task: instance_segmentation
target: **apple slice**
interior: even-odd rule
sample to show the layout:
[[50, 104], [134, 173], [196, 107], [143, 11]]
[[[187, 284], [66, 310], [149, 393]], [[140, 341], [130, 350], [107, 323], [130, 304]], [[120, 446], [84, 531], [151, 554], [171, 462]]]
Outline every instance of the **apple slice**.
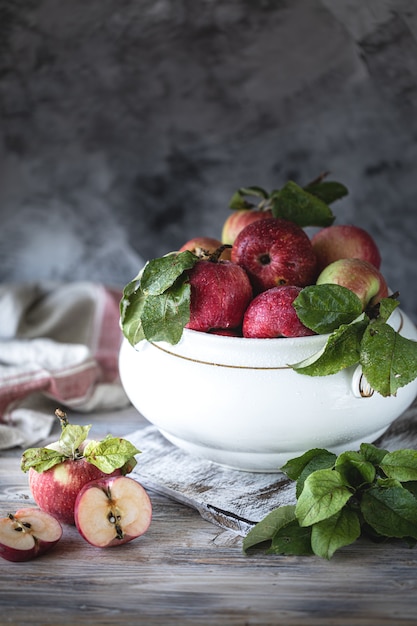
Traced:
[[17, 511], [14, 515], [10, 514], [6, 517], [0, 519], [0, 556], [5, 559], [14, 562], [20, 562], [32, 559], [42, 554], [52, 548], [60, 539], [62, 535], [62, 527], [58, 520], [49, 514], [37, 508], [25, 508]]
[[152, 515], [152, 508], [150, 499], [144, 488], [132, 478], [121, 476], [117, 476], [94, 480], [85, 485], [78, 494], [75, 505], [75, 524], [82, 537], [88, 542], [94, 546], [103, 548], [122, 544], [130, 541], [145, 533], [150, 524]]

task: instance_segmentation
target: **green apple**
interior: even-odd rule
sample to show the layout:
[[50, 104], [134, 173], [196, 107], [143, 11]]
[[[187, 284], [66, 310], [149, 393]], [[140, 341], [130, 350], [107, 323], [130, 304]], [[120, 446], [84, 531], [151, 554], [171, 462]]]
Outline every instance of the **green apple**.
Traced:
[[349, 289], [356, 294], [362, 303], [363, 310], [369, 305], [375, 305], [383, 298], [388, 296], [388, 288], [384, 277], [380, 271], [373, 265], [367, 261], [355, 258], [348, 258], [344, 259], [340, 259], [329, 264], [319, 275], [316, 282], [318, 285], [323, 284], [337, 284]]

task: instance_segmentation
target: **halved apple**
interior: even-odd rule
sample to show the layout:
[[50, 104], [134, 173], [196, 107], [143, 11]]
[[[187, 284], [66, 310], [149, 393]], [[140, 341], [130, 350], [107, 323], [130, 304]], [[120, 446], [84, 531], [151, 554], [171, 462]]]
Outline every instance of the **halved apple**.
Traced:
[[19, 510], [14, 514], [10, 514], [6, 517], [0, 519], [0, 556], [5, 559], [14, 562], [26, 561], [34, 558], [52, 548], [60, 539], [62, 535], [62, 527], [58, 520], [49, 514], [37, 508], [27, 508]]
[[76, 527], [83, 538], [92, 545], [101, 548], [119, 545], [130, 541], [145, 533], [151, 523], [152, 513], [152, 507], [150, 499], [146, 491], [138, 482], [131, 478], [123, 476], [118, 476], [94, 480], [85, 485], [79, 493], [76, 500], [74, 513]]

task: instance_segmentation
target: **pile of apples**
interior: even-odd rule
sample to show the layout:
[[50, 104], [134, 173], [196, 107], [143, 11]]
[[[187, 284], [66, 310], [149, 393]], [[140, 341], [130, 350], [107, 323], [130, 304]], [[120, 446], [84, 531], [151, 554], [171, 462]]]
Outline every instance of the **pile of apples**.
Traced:
[[302, 227], [286, 219], [273, 217], [270, 210], [240, 209], [230, 214], [223, 225], [221, 239], [206, 237], [195, 237], [183, 244], [179, 251], [191, 250], [200, 259], [188, 273], [191, 288], [190, 305], [190, 319], [185, 327], [199, 331], [251, 338], [297, 337], [316, 334], [299, 321], [293, 302], [303, 288], [315, 284], [337, 284], [352, 290], [362, 302], [363, 310], [388, 295], [387, 284], [380, 270], [381, 256], [377, 244], [371, 235], [361, 227], [347, 224], [324, 226], [310, 238]]
[[[46, 463], [43, 471], [37, 471], [34, 467], [26, 468], [23, 460], [26, 454], [34, 451], [40, 458], [47, 460], [49, 452], [52, 454], [59, 449], [59, 442], [54, 442], [46, 448], [32, 448], [25, 452], [22, 458], [22, 469], [28, 471], [29, 485], [33, 498], [38, 507], [23, 508], [0, 519], [0, 557], [12, 562], [21, 562], [30, 560], [43, 554], [55, 546], [63, 536], [63, 525], [75, 525], [81, 537], [94, 546], [100, 548], [119, 546], [143, 535], [149, 527], [152, 519], [152, 503], [146, 491], [136, 480], [124, 474], [129, 472], [132, 465], [106, 472], [87, 460], [83, 455], [88, 439], [77, 448], [72, 456], [48, 468]], [[57, 416], [65, 415], [61, 410], [57, 409]], [[117, 440], [113, 451], [117, 456]], [[122, 445], [125, 440], [119, 439]]]

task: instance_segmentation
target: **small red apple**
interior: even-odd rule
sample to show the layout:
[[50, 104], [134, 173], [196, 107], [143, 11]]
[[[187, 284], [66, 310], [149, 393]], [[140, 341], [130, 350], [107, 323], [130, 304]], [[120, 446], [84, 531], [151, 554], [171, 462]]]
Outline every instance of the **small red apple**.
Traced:
[[379, 249], [372, 236], [364, 229], [354, 225], [347, 225], [332, 225], [322, 229], [313, 236], [311, 240], [313, 249], [317, 257], [318, 271], [321, 272], [326, 266], [335, 261], [344, 258], [356, 258], [364, 260], [372, 264], [379, 270], [381, 263], [381, 257]]
[[[217, 239], [209, 237], [202, 236], [200, 237], [195, 237], [189, 240], [180, 247], [179, 252], [184, 252], [182, 251], [188, 250], [197, 256], [207, 256], [213, 253], [222, 246], [222, 242]], [[224, 260], [230, 260], [231, 252], [230, 248], [225, 248], [219, 257]]]
[[14, 515], [10, 514], [6, 517], [0, 519], [0, 556], [8, 561], [17, 562], [21, 562], [29, 560], [39, 556], [49, 550], [61, 539], [62, 533], [62, 528], [59, 522], [52, 516], [47, 513], [36, 508], [19, 509]]
[[273, 212], [269, 209], [265, 210], [251, 209], [239, 209], [232, 212], [225, 221], [222, 230], [222, 234], [221, 238], [223, 243], [228, 244], [233, 244], [239, 232], [249, 224], [256, 221], [271, 218]]
[[191, 287], [190, 304], [190, 319], [185, 328], [206, 332], [218, 329], [236, 328], [241, 325], [244, 313], [253, 295], [250, 281], [244, 269], [229, 261], [221, 261], [199, 260], [189, 272], [189, 282]]
[[317, 284], [337, 284], [349, 289], [357, 295], [362, 302], [363, 310], [369, 305], [375, 305], [383, 298], [388, 296], [388, 288], [384, 277], [378, 269], [373, 265], [365, 260], [354, 258], [340, 259], [328, 265], [320, 274], [317, 279]]
[[276, 286], [287, 285], [306, 286], [315, 282], [316, 274], [316, 258], [309, 238], [303, 229], [291, 221], [278, 218], [271, 218], [263, 220], [259, 220], [248, 225], [238, 235], [232, 247], [232, 262], [242, 266], [246, 270], [256, 293]]
[[143, 535], [150, 526], [152, 515], [152, 507], [150, 499], [144, 488], [132, 478], [121, 476], [117, 477], [109, 477], [92, 481], [83, 487], [77, 497], [75, 505], [75, 524], [82, 537], [93, 546], [104, 548], [123, 544]]
[[314, 335], [314, 332], [302, 324], [297, 315], [293, 302], [303, 288], [291, 285], [268, 289], [256, 296], [249, 305], [245, 313], [243, 323], [243, 336], [249, 338], [300, 337]]
[[[107, 474], [83, 458], [75, 460], [68, 459], [43, 472], [39, 472], [32, 468], [29, 469], [28, 479], [32, 496], [37, 505], [44, 511], [50, 514], [63, 523], [74, 525], [74, 508], [77, 495], [83, 486], [92, 480], [107, 476]], [[119, 469], [114, 471], [114, 475], [120, 475], [122, 471]]]
[[54, 414], [60, 419], [62, 430], [60, 440], [44, 448], [30, 448], [23, 453], [21, 467], [24, 472], [28, 472], [29, 486], [34, 500], [41, 509], [65, 524], [74, 524], [74, 508], [77, 495], [83, 486], [92, 480], [109, 476], [117, 476], [130, 472], [136, 464], [135, 456], [139, 451], [129, 441], [109, 435], [100, 441], [86, 440], [90, 426], [80, 426], [69, 424], [65, 413], [58, 408]]

